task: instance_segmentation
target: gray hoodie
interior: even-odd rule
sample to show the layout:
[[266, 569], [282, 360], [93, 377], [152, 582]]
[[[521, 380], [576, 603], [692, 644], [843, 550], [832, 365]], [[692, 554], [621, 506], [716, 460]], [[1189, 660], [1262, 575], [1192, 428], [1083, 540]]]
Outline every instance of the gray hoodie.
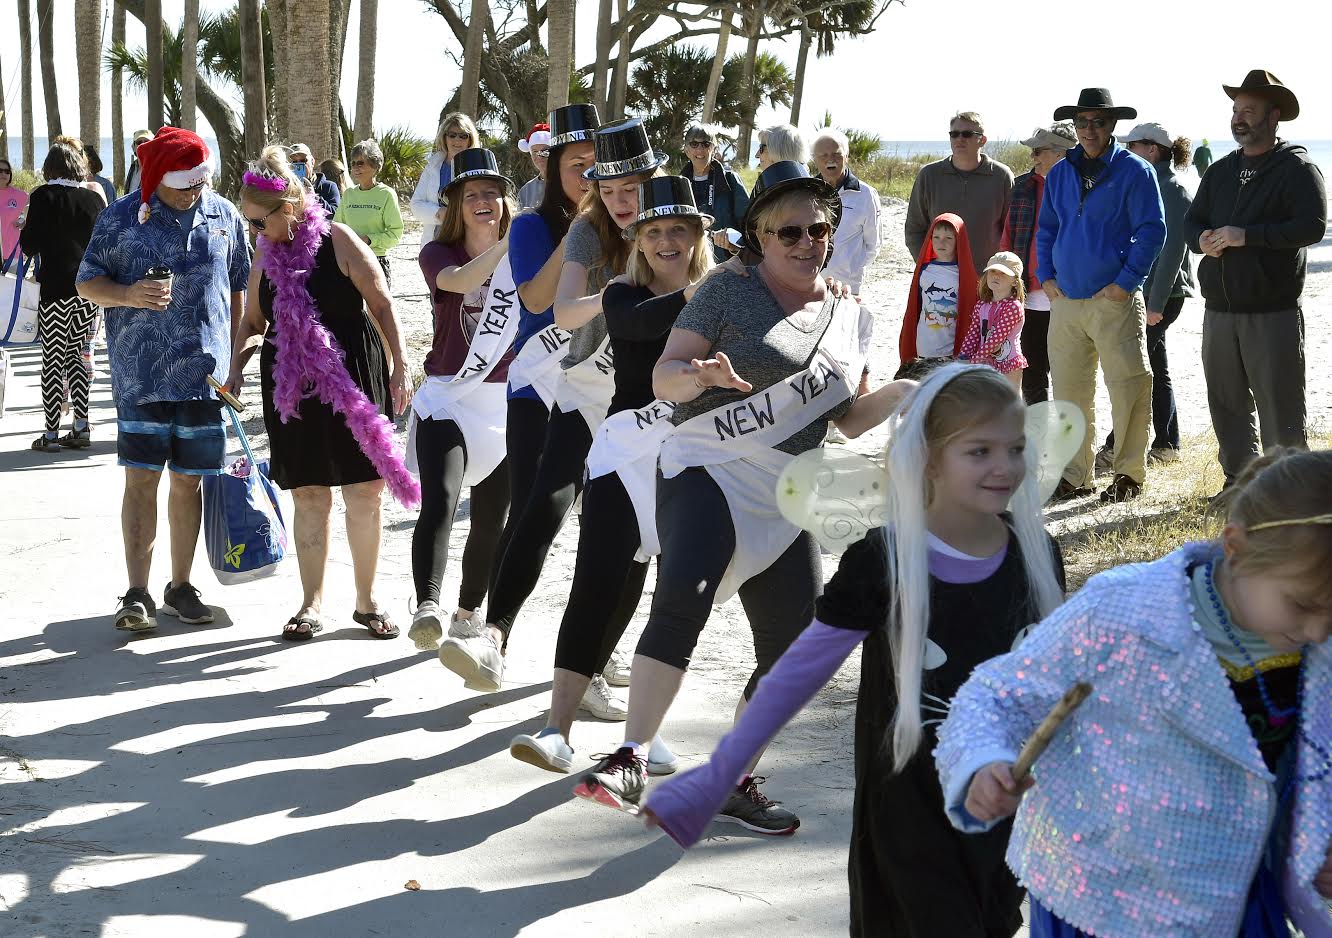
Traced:
[[1143, 292], [1147, 310], [1162, 312], [1171, 296], [1195, 296], [1195, 284], [1188, 249], [1186, 230], [1186, 218], [1193, 198], [1176, 177], [1168, 159], [1155, 164], [1160, 192], [1165, 212], [1166, 233], [1165, 242], [1145, 281]]

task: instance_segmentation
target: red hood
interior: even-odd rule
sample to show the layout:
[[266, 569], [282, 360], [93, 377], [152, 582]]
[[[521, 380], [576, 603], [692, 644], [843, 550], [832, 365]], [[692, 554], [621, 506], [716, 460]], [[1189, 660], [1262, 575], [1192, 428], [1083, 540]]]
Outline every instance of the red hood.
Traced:
[[924, 267], [936, 259], [932, 238], [934, 227], [941, 222], [948, 222], [956, 231], [956, 248], [959, 282], [956, 330], [954, 355], [958, 354], [969, 327], [976, 300], [977, 280], [965, 225], [960, 217], [952, 213], [942, 213], [935, 218], [927, 231], [912, 279], [908, 297], [907, 307], [899, 340], [899, 353], [902, 365], [917, 358], [916, 338], [920, 307], [919, 278]]

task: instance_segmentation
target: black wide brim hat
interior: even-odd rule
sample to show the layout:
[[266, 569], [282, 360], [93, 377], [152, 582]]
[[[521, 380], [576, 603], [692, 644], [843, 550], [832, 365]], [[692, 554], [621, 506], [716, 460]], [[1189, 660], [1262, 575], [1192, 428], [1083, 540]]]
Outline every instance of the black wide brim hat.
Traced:
[[830, 222], [835, 230], [840, 220], [841, 200], [836, 189], [829, 185], [820, 176], [812, 176], [803, 164], [793, 161], [778, 161], [767, 167], [760, 175], [756, 184], [757, 194], [752, 197], [743, 219], [742, 228], [747, 246], [761, 256], [762, 251], [755, 227], [755, 219], [760, 210], [780, 194], [795, 189], [804, 189], [827, 204], [832, 214]]
[[551, 137], [550, 146], [552, 148], [572, 143], [592, 140], [595, 132], [600, 126], [599, 114], [595, 106], [590, 104], [569, 104], [550, 112], [548, 122], [550, 126]]
[[678, 176], [664, 176], [650, 179], [639, 184], [639, 213], [635, 221], [622, 230], [622, 236], [627, 240], [634, 240], [638, 226], [656, 219], [668, 217], [687, 217], [699, 220], [705, 229], [710, 228], [715, 220], [713, 216], [700, 212], [696, 205], [692, 184], [689, 179]]
[[1102, 111], [1115, 120], [1126, 119], [1136, 119], [1138, 112], [1133, 107], [1118, 107], [1114, 105], [1110, 92], [1104, 88], [1085, 88], [1081, 91], [1077, 104], [1059, 107], [1054, 112], [1054, 120], [1058, 121], [1071, 119], [1082, 111]]
[[593, 136], [595, 151], [595, 165], [583, 173], [584, 178], [595, 181], [621, 178], [655, 170], [666, 163], [668, 158], [652, 149], [642, 119], [635, 118], [599, 128]]
[[507, 190], [512, 190], [514, 182], [499, 171], [497, 160], [493, 152], [485, 148], [469, 148], [458, 153], [452, 160], [453, 177], [445, 187], [446, 193], [472, 179], [493, 179], [504, 184]]
[[1260, 69], [1250, 70], [1241, 85], [1235, 86], [1223, 85], [1223, 90], [1232, 100], [1240, 93], [1249, 93], [1260, 96], [1270, 101], [1281, 111], [1281, 121], [1288, 121], [1297, 118], [1299, 114], [1299, 105], [1295, 94], [1270, 72]]

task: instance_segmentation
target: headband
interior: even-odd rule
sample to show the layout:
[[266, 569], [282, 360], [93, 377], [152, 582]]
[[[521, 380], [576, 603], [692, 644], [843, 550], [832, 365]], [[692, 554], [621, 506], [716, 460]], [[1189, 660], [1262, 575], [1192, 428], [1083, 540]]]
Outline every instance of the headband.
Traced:
[[252, 188], [277, 193], [285, 193], [288, 188], [288, 182], [283, 176], [248, 170], [243, 175], [242, 180], [244, 185]]
[[1284, 519], [1259, 523], [1248, 527], [1247, 531], [1252, 532], [1270, 528], [1299, 525], [1332, 525], [1332, 513], [1300, 518]]

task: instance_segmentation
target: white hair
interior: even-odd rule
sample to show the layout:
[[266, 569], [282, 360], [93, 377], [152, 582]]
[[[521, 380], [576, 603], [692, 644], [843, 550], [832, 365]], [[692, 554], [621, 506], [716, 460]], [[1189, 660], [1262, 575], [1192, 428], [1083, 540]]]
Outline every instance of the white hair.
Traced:
[[825, 127], [819, 131], [818, 135], [814, 139], [812, 146], [817, 149], [819, 142], [826, 139], [832, 141], [838, 145], [845, 155], [849, 157], [850, 153], [850, 145], [848, 137], [843, 131], [832, 127]]
[[[927, 439], [928, 420], [938, 394], [957, 377], [974, 372], [998, 374], [987, 366], [952, 363], [930, 373], [915, 391], [903, 400], [891, 418], [892, 431], [885, 454], [888, 478], [885, 535], [888, 579], [892, 601], [889, 613], [889, 645], [893, 658], [897, 707], [890, 734], [895, 772], [903, 770], [920, 747], [922, 735], [921, 707], [922, 673], [929, 622], [930, 596], [926, 518], [928, 495], [926, 472], [932, 449], [942, 442]], [[1034, 465], [1037, 447], [1026, 448], [1027, 472], [1010, 505], [1014, 531], [1022, 556], [1029, 592], [1042, 619], [1064, 600], [1055, 571], [1053, 554], [1044, 527]], [[1020, 405], [1022, 399], [1014, 394], [1014, 402]]]
[[806, 165], [810, 159], [809, 147], [796, 127], [789, 124], [777, 124], [761, 130], [759, 135], [762, 142], [766, 144], [770, 156], [776, 161], [790, 160]]

